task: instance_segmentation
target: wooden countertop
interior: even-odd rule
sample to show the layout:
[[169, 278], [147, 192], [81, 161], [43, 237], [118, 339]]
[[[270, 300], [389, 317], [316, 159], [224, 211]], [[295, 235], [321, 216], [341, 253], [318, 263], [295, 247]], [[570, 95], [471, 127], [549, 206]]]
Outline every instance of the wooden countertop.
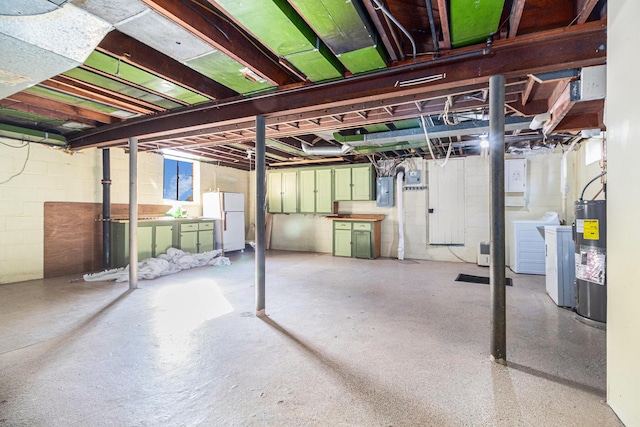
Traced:
[[386, 217], [382, 214], [337, 214], [330, 216], [325, 216], [325, 218], [329, 220], [350, 221], [367, 221], [372, 222], [381, 221]]
[[[161, 216], [156, 217], [146, 217], [138, 218], [138, 222], [155, 222], [178, 221], [213, 221], [213, 218], [197, 217], [181, 217]], [[122, 223], [129, 222], [129, 218], [112, 218], [110, 222], [115, 222]]]

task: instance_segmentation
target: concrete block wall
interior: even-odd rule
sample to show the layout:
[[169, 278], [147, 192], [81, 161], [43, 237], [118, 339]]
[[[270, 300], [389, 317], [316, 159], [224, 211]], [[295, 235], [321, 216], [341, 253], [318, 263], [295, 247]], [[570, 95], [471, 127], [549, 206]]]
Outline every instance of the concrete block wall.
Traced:
[[[20, 149], [21, 142], [2, 139], [0, 146], [0, 284], [42, 278], [43, 268], [44, 203], [52, 201], [61, 202], [79, 202], [102, 203], [102, 151], [98, 149], [88, 149], [71, 155], [59, 149], [33, 143]], [[213, 177], [217, 174], [219, 183], [224, 182], [228, 187], [219, 186], [226, 191], [239, 191], [247, 194], [249, 187], [249, 172], [195, 162], [194, 167], [195, 174], [201, 177], [194, 182], [195, 201], [181, 203], [190, 215], [200, 215], [202, 211], [199, 195], [201, 188], [208, 188], [214, 184]], [[153, 153], [138, 153], [138, 199], [140, 204], [171, 204], [163, 199], [163, 156]], [[129, 203], [129, 156], [124, 150], [111, 148], [110, 152], [111, 162], [111, 203]], [[19, 173], [24, 164], [24, 171], [7, 182], [12, 175]]]

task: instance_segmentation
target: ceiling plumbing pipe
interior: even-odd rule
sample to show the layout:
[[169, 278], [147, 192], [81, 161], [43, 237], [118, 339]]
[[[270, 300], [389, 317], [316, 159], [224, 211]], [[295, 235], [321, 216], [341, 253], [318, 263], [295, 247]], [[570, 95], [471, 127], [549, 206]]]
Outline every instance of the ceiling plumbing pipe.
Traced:
[[324, 156], [329, 155], [329, 156], [344, 155], [353, 149], [353, 147], [349, 145], [345, 144], [339, 147], [335, 146], [326, 146], [316, 147], [305, 143], [301, 143], [301, 146], [304, 153], [310, 155], [320, 155]]
[[409, 40], [412, 46], [412, 56], [415, 61], [416, 58], [416, 47], [415, 42], [408, 31], [404, 28], [396, 18], [381, 4], [379, 0], [373, 0], [376, 5], [405, 35]]
[[404, 260], [404, 234], [403, 211], [403, 196], [402, 189], [403, 191], [404, 167], [398, 167], [396, 175], [396, 188], [398, 211], [398, 260], [400, 261]]
[[577, 137], [573, 139], [573, 140], [568, 149], [562, 153], [561, 162], [561, 168], [560, 187], [562, 199], [562, 221], [566, 224], [567, 216], [567, 205], [566, 207], [567, 199], [568, 186], [567, 181], [567, 157], [570, 152], [572, 152], [578, 141], [580, 141], [582, 137]]
[[429, 23], [431, 30], [434, 48], [434, 52], [433, 56], [437, 58], [439, 55], [439, 44], [437, 35], [436, 31], [435, 22], [431, 0], [425, 0], [427, 11], [428, 13]]

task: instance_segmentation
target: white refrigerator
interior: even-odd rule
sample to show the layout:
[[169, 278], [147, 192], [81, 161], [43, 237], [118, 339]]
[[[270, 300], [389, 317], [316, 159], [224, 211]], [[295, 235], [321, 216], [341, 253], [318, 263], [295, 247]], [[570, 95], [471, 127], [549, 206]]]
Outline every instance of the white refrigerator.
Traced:
[[245, 249], [244, 204], [244, 194], [240, 193], [220, 192], [207, 192], [203, 194], [203, 216], [207, 218], [212, 218], [216, 220], [214, 225], [215, 241], [215, 249], [221, 249], [225, 252]]

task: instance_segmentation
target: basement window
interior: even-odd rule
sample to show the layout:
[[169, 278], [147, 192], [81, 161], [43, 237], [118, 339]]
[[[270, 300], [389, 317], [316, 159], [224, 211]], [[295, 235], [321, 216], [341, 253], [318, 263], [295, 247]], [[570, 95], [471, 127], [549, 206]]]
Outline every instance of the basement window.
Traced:
[[163, 190], [163, 198], [167, 200], [184, 201], [193, 201], [193, 163], [186, 161], [182, 161], [166, 158], [165, 157], [163, 175], [164, 179]]

